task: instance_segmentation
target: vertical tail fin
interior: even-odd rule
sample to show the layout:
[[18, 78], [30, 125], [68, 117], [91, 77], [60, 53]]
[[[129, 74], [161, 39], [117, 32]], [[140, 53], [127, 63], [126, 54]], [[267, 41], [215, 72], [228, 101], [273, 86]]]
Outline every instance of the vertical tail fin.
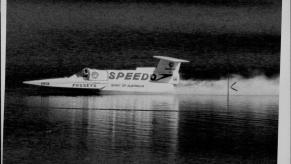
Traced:
[[178, 84], [179, 82], [180, 77], [179, 75], [179, 71], [181, 63], [185, 62], [189, 62], [190, 61], [175, 58], [163, 56], [154, 56], [154, 58], [160, 59], [160, 60], [152, 76], [151, 75], [151, 80], [156, 82], [167, 83]]

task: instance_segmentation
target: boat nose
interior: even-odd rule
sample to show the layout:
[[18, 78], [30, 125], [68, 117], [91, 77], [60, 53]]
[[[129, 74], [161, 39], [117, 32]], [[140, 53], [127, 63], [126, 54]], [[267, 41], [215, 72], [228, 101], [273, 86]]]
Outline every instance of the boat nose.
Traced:
[[49, 86], [50, 84], [48, 81], [44, 80], [33, 80], [31, 81], [23, 81], [23, 84], [35, 85], [44, 86]]

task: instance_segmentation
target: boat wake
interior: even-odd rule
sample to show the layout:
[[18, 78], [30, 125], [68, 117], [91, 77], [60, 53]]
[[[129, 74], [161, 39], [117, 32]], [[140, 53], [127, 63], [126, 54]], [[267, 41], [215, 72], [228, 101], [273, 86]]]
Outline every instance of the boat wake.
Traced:
[[[279, 95], [279, 78], [277, 77], [278, 78], [269, 79], [262, 75], [247, 79], [242, 77], [238, 75], [233, 75], [229, 80], [229, 94], [232, 95]], [[182, 94], [205, 95], [227, 95], [227, 79], [222, 79], [218, 80], [181, 80], [179, 85], [177, 87], [176, 93], [178, 94]]]

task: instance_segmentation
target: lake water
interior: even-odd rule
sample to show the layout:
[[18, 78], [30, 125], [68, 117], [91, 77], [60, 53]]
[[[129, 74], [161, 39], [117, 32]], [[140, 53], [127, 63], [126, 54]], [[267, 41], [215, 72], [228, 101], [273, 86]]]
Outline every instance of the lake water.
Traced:
[[5, 114], [4, 163], [11, 163], [145, 163], [276, 163], [277, 151], [278, 96], [230, 96], [229, 105], [225, 96], [193, 95], [107, 95], [83, 95], [78, 96], [58, 95], [44, 95], [31, 94], [29, 89], [23, 90], [11, 89], [6, 92]]

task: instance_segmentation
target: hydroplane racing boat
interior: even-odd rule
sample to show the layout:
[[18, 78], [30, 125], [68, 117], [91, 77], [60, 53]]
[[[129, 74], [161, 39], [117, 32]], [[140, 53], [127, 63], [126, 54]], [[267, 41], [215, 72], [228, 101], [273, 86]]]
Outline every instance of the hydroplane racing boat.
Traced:
[[154, 56], [154, 58], [161, 59], [156, 67], [138, 67], [134, 70], [103, 70], [87, 68], [82, 69], [82, 71], [73, 75], [69, 77], [49, 79], [35, 80], [29, 81], [25, 81], [22, 83], [44, 87], [54, 87], [59, 89], [64, 88], [78, 90], [78, 89], [94, 91], [99, 92], [131, 92], [154, 93], [170, 93], [175, 91], [175, 87], [179, 82], [180, 78], [179, 71], [181, 63], [188, 62], [190, 61], [164, 56]]

